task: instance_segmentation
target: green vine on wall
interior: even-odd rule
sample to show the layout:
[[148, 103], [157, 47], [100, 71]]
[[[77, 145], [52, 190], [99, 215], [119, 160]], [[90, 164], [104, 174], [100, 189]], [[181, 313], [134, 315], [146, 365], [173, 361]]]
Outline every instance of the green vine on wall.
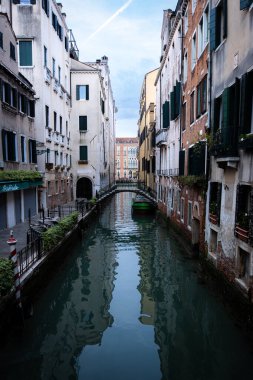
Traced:
[[195, 186], [204, 190], [206, 189], [207, 183], [205, 176], [196, 176], [192, 175], [190, 176], [180, 176], [178, 177], [178, 181], [180, 186], [186, 186], [193, 187]]
[[2, 297], [8, 294], [11, 290], [14, 284], [13, 264], [11, 260], [4, 258], [0, 258], [0, 297]]

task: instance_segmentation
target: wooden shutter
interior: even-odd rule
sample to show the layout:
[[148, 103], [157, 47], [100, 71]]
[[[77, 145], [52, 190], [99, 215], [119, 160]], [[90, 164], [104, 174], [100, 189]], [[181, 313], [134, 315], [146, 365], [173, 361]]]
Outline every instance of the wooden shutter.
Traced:
[[217, 36], [216, 24], [217, 20], [217, 10], [216, 8], [212, 8], [210, 14], [210, 49], [211, 51], [216, 49], [217, 45], [216, 46]]
[[175, 94], [173, 90], [170, 94], [170, 108], [171, 106], [170, 111], [171, 111], [170, 114], [170, 120], [174, 120], [175, 118]]
[[185, 159], [185, 152], [186, 151], [183, 150], [179, 151], [179, 176], [183, 176], [184, 175]]
[[13, 4], [20, 4], [20, 0], [13, 0]]
[[240, 10], [242, 10], [246, 9], [250, 7], [253, 1], [251, 0], [240, 0]]
[[76, 100], [80, 100], [80, 85], [76, 85]]
[[240, 125], [239, 130], [240, 128], [240, 134], [245, 134], [250, 133], [251, 129], [251, 110], [252, 104], [251, 106], [252, 92], [251, 86], [250, 75], [247, 73], [242, 76], [241, 80], [240, 95], [240, 114], [239, 119], [240, 119], [239, 123]]
[[36, 140], [32, 140], [32, 163], [36, 163], [35, 164], [37, 163], [37, 159], [36, 144]]
[[229, 88], [225, 88], [222, 95], [222, 126], [221, 131], [222, 143], [226, 146], [230, 145], [229, 144], [229, 113], [230, 109], [229, 104]]
[[86, 85], [86, 100], [89, 100], [89, 85]]
[[224, 40], [227, 36], [227, 19], [228, 15], [227, 4], [227, 0], [223, 0], [223, 8], [222, 6], [223, 14], [223, 38]]
[[177, 80], [176, 85], [174, 88], [175, 90], [175, 116], [178, 117], [180, 112], [181, 100], [181, 82], [178, 82]]
[[35, 117], [35, 101], [33, 100], [29, 100], [30, 109], [29, 116], [31, 117]]
[[3, 156], [3, 160], [6, 161], [6, 131], [4, 130], [2, 130], [2, 148]]
[[36, 3], [36, 0], [31, 0], [30, 4], [31, 3], [33, 5], [37, 4]]

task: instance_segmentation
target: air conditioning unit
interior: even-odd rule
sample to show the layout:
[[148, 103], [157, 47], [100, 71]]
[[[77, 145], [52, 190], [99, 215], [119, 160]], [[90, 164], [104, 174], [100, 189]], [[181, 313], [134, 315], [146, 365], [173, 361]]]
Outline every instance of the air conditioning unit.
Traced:
[[0, 168], [3, 169], [4, 167], [4, 161], [0, 161]]

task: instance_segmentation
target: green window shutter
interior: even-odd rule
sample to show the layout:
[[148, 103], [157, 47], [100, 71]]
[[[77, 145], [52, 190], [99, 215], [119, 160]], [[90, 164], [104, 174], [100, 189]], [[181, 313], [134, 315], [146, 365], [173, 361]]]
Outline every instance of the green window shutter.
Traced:
[[240, 10], [243, 10], [249, 8], [253, 2], [252, 0], [240, 0]]
[[32, 140], [32, 162], [36, 164], [37, 162], [37, 157], [36, 144], [36, 140]]
[[223, 38], [225, 39], [227, 36], [227, 19], [228, 15], [227, 4], [227, 0], [223, 0]]
[[19, 41], [19, 62], [20, 66], [32, 66], [32, 41]]
[[86, 100], [89, 100], [89, 85], [86, 85]]
[[79, 148], [80, 156], [80, 160], [83, 161], [87, 161], [88, 159], [87, 150], [87, 146], [80, 146]]
[[170, 120], [174, 120], [176, 116], [175, 115], [175, 94], [173, 90], [170, 94], [170, 103], [171, 107], [170, 112], [171, 110], [170, 116]]
[[80, 85], [76, 85], [76, 100], [80, 100]]
[[222, 127], [221, 131], [222, 143], [226, 146], [230, 145], [229, 144], [229, 120], [230, 116], [229, 97], [229, 88], [227, 88], [223, 91], [222, 98]]
[[184, 175], [185, 159], [185, 152], [186, 151], [183, 150], [179, 151], [179, 176], [180, 176]]
[[197, 116], [198, 118], [201, 114], [201, 83], [200, 83], [197, 88], [197, 108], [196, 106], [197, 110]]
[[176, 81], [178, 82], [176, 82], [175, 93], [175, 105], [176, 115], [175, 115], [176, 117], [179, 116], [181, 103], [181, 82]]
[[211, 51], [216, 49], [217, 45], [216, 44], [217, 37], [216, 36], [217, 32], [216, 31], [217, 13], [217, 9], [216, 8], [212, 8], [210, 14], [210, 49]]
[[6, 161], [6, 131], [4, 130], [2, 130], [2, 148], [3, 156], [3, 160]]
[[240, 97], [240, 111], [239, 124], [240, 134], [245, 134], [250, 133], [251, 129], [251, 107], [252, 91], [251, 87], [252, 85], [250, 76], [247, 72], [242, 76], [241, 80]]
[[170, 122], [169, 117], [169, 103], [170, 102], [166, 101], [165, 102], [163, 105], [163, 127], [164, 129], [169, 127]]
[[213, 115], [213, 126], [212, 124], [213, 133], [217, 132], [217, 131], [219, 128], [220, 109], [220, 98], [215, 98], [214, 101], [213, 106], [214, 110]]
[[3, 48], [3, 34], [4, 33], [0, 32], [0, 47]]
[[29, 100], [30, 109], [30, 113], [29, 116], [31, 117], [35, 117], [35, 101], [31, 100]]
[[87, 116], [79, 116], [79, 131], [87, 131]]

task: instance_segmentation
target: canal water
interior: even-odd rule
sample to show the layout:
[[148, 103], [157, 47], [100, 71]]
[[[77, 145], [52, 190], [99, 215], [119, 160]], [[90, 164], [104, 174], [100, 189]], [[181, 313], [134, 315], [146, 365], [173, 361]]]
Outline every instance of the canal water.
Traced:
[[252, 347], [227, 312], [223, 305], [207, 287], [200, 283], [198, 275], [198, 261], [189, 259], [179, 244], [170, 234], [167, 227], [157, 220], [155, 216], [131, 216], [131, 193], [121, 193], [108, 202], [98, 217], [86, 230], [82, 239], [73, 242], [68, 255], [35, 302], [33, 318], [25, 320], [24, 330], [18, 334], [10, 332], [7, 344], [1, 346], [0, 378], [5, 380], [12, 379], [47, 380], [51, 379], [116, 380], [210, 380], [253, 379], [253, 356]]

